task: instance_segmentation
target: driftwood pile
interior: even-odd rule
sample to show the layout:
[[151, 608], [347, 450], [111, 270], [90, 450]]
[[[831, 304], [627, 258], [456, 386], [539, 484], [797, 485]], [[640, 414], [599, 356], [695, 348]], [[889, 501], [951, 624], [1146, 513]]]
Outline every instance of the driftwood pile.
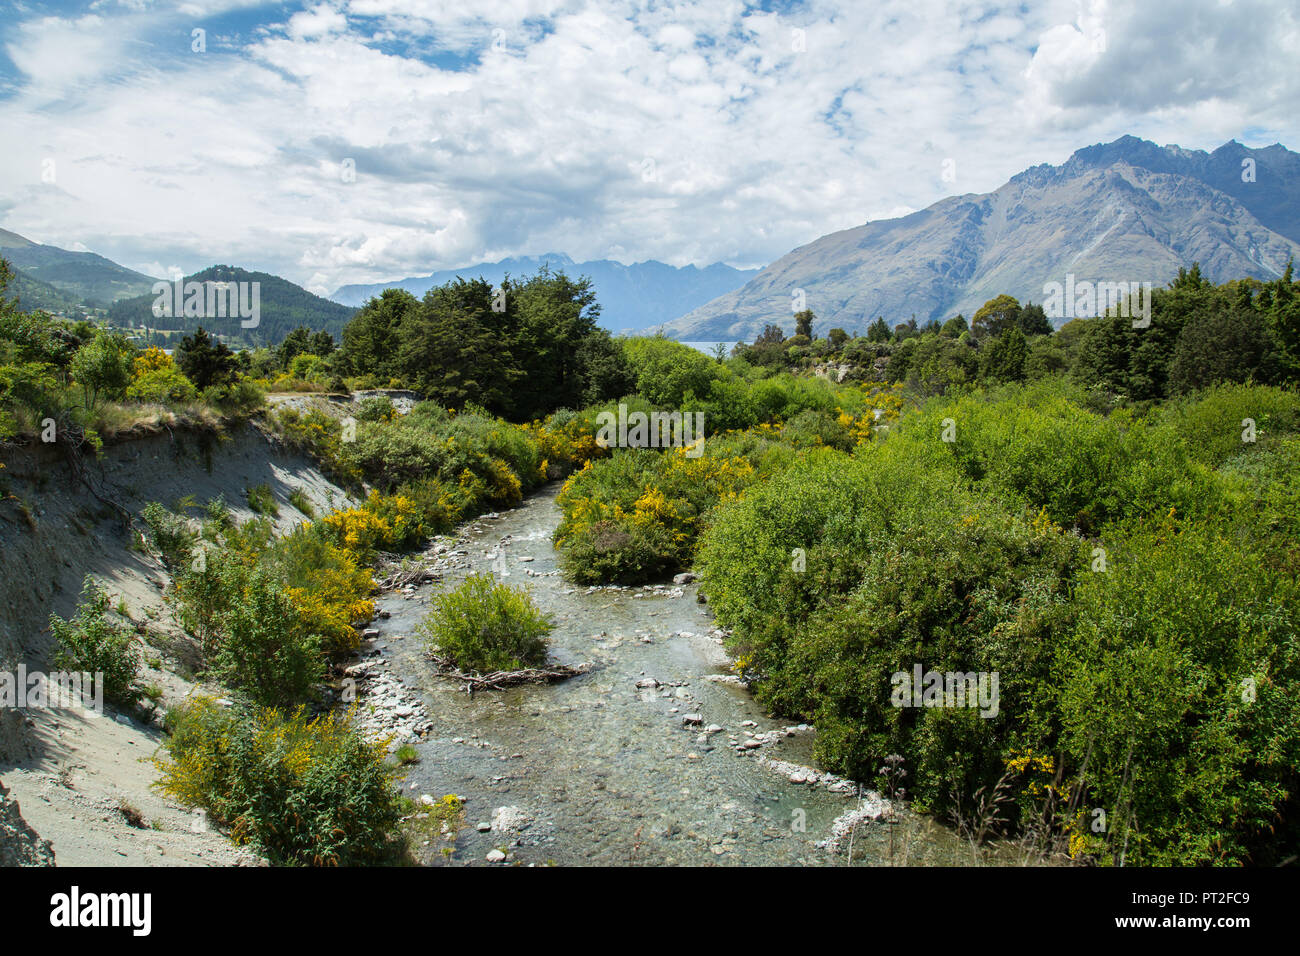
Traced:
[[526, 683], [551, 683], [586, 672], [590, 665], [586, 664], [577, 666], [559, 665], [543, 668], [528, 668], [511, 671], [496, 671], [486, 674], [465, 674], [449, 658], [431, 654], [432, 659], [439, 669], [438, 675], [463, 682], [467, 693], [472, 695], [475, 690], [493, 690]]
[[408, 567], [390, 566], [387, 575], [377, 582], [376, 589], [381, 592], [400, 589], [409, 586], [435, 580], [441, 576], [436, 572], [423, 565], [416, 565]]

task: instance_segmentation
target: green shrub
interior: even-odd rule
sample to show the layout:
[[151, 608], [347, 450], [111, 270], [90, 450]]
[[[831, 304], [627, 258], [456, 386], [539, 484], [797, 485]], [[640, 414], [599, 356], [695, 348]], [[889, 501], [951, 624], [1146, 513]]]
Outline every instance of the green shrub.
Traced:
[[222, 589], [232, 595], [231, 601], [216, 613], [216, 625], [222, 636], [212, 663], [213, 675], [254, 703], [269, 706], [283, 706], [296, 704], [310, 698], [315, 683], [321, 679], [324, 667], [319, 634], [311, 632], [298, 609], [284, 592], [282, 583], [266, 569], [228, 565], [222, 573]]
[[390, 398], [381, 395], [379, 396], [369, 396], [363, 399], [357, 404], [356, 420], [367, 422], [392, 421], [397, 417], [397, 412]]
[[82, 388], [84, 404], [87, 409], [95, 409], [102, 400], [114, 400], [122, 397], [131, 383], [134, 369], [135, 349], [123, 336], [100, 332], [90, 341], [79, 348], [73, 356], [69, 369], [73, 379]]
[[637, 337], [624, 340], [623, 345], [629, 362], [637, 377], [637, 393], [656, 408], [679, 409], [689, 395], [701, 397], [707, 396], [711, 382], [719, 375], [717, 363], [694, 348], [663, 337]]
[[[1050, 752], [1053, 711], [1050, 692], [1053, 634], [1068, 617], [1067, 594], [1078, 555], [1069, 538], [1050, 530], [1036, 530], [983, 502], [980, 511], [953, 525], [925, 520], [872, 550], [860, 583], [844, 601], [826, 605], [792, 631], [787, 663], [758, 682], [760, 697], [798, 706], [819, 727], [815, 755], [825, 764], [856, 779], [870, 779], [887, 753], [902, 754], [914, 773], [909, 793], [919, 807], [954, 816], [960, 801], [997, 783], [1012, 752]], [[925, 671], [996, 674], [998, 682], [993, 712], [984, 715], [975, 707], [894, 707], [891, 675], [911, 672], [917, 664]]]
[[482, 672], [519, 670], [544, 663], [547, 651], [546, 636], [553, 627], [552, 619], [537, 608], [527, 593], [496, 582], [490, 574], [475, 574], [457, 588], [432, 598], [430, 612], [419, 624], [418, 631], [434, 651], [448, 658], [461, 670]]
[[192, 557], [191, 553], [198, 538], [184, 517], [173, 513], [159, 502], [149, 502], [141, 512], [141, 516], [152, 544], [160, 553], [165, 564], [170, 569], [175, 569], [189, 562]]
[[126, 390], [126, 397], [131, 400], [163, 404], [172, 404], [193, 401], [197, 396], [197, 391], [191, 382], [172, 364], [164, 367], [152, 369], [136, 378]]
[[770, 446], [761, 440], [730, 440], [710, 439], [700, 457], [688, 457], [682, 449], [655, 450], [644, 448], [622, 449], [609, 458], [591, 463], [568, 480], [557, 500], [565, 515], [555, 534], [567, 577], [579, 583], [635, 583], [660, 577], [676, 569], [690, 565], [699, 533], [720, 501], [736, 496], [758, 473], [749, 455], [760, 458]]
[[269, 484], [265, 483], [244, 490], [250, 509], [256, 514], [269, 517], [278, 517], [279, 509]]
[[241, 378], [232, 383], [224, 383], [212, 385], [202, 391], [201, 397], [226, 415], [233, 417], [244, 418], [252, 415], [265, 407], [265, 392], [258, 385], [248, 378]]
[[168, 711], [165, 755], [156, 759], [162, 791], [186, 804], [206, 809], [215, 822], [228, 826], [235, 842], [253, 847], [277, 865], [349, 866], [393, 862], [399, 855], [400, 796], [382, 743], [366, 741], [345, 721], [329, 715], [311, 719], [301, 709], [288, 715], [268, 708], [247, 713], [224, 708], [209, 698], [199, 698]]
[[1242, 537], [1240, 525], [1162, 522], [1124, 530], [1110, 545], [1107, 573], [1081, 575], [1076, 595], [1077, 628], [1061, 644], [1058, 664], [1063, 746], [1074, 772], [1086, 767], [1087, 805], [1106, 809], [1109, 840], [1098, 852], [1115, 863], [1126, 845], [1128, 861], [1139, 865], [1277, 863], [1300, 843], [1295, 801], [1300, 785], [1300, 599], [1294, 555], [1261, 552]]
[[107, 593], [88, 576], [84, 581], [81, 599], [75, 614], [69, 621], [52, 614], [48, 625], [57, 643], [54, 659], [55, 666], [66, 671], [102, 674], [104, 698], [120, 706], [133, 706], [141, 694], [135, 685], [139, 671], [139, 656], [132, 639], [131, 630], [108, 619], [111, 602]]
[[[1158, 420], [1169, 429], [1175, 439], [1185, 444], [1189, 454], [1194, 460], [1209, 466], [1215, 466], [1254, 447], [1265, 447], [1282, 438], [1300, 433], [1300, 396], [1293, 390], [1255, 385], [1223, 385], [1164, 405], [1158, 413]], [[1247, 419], [1253, 424], [1254, 442], [1247, 442]]]
[[568, 538], [561, 553], [565, 577], [578, 584], [637, 583], [662, 578], [681, 565], [670, 533], [661, 526], [629, 523], [621, 524], [607, 520], [601, 520], [577, 530]]
[[289, 492], [288, 499], [291, 505], [308, 518], [315, 518], [315, 509], [310, 499], [302, 489], [296, 488]]

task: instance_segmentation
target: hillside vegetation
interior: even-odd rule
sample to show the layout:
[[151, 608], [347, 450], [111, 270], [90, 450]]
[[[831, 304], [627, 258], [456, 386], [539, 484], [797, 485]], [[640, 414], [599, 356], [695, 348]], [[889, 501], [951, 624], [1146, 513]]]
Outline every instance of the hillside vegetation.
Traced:
[[[245, 489], [252, 518], [238, 521], [221, 499], [150, 505], [131, 519], [172, 576], [171, 607], [199, 650], [198, 670], [238, 702], [231, 712], [199, 702], [175, 710], [161, 771], [169, 793], [207, 809], [235, 835], [281, 863], [381, 862], [400, 852], [392, 765], [337, 719], [311, 716], [329, 700], [327, 670], [358, 646], [358, 627], [371, 616], [372, 568], [481, 512], [511, 507], [544, 481], [565, 478], [556, 541], [568, 577], [583, 584], [648, 582], [693, 567], [727, 637], [735, 669], [772, 713], [815, 723], [821, 764], [867, 783], [902, 764], [911, 801], [980, 839], [1016, 837], [1045, 852], [1096, 864], [1272, 864], [1296, 853], [1300, 751], [1300, 570], [1295, 545], [1300, 526], [1300, 290], [1290, 278], [1211, 285], [1193, 268], [1155, 296], [1149, 326], [1118, 315], [1051, 328], [1041, 308], [998, 295], [966, 319], [817, 335], [816, 315], [801, 312], [791, 339], [774, 326], [730, 355], [709, 356], [663, 338], [613, 339], [593, 325], [597, 306], [586, 283], [546, 271], [499, 289], [458, 280], [417, 299], [394, 289], [367, 303], [341, 335], [297, 328], [273, 349], [236, 353], [198, 331], [171, 358], [92, 327], [0, 307], [0, 440], [37, 442], [51, 419], [54, 442], [88, 455], [122, 422], [205, 420], [216, 430], [249, 415], [312, 458], [357, 500], [276, 530], [277, 501], [260, 486]], [[93, 586], [76, 616], [50, 623], [69, 654], [109, 656], [124, 707], [136, 696], [129, 647]], [[524, 625], [504, 657], [445, 626], [438, 640], [484, 668], [538, 660], [544, 622], [485, 584], [455, 597], [495, 621], [516, 612]], [[990, 706], [899, 706], [895, 677], [917, 669], [997, 678]], [[665, 447], [612, 447], [603, 421], [654, 411], [703, 416], [703, 435]], [[321, 389], [338, 386], [410, 386], [426, 397], [404, 415], [383, 395], [344, 406], [264, 406], [264, 388]], [[309, 827], [279, 815], [294, 800], [313, 809]]]

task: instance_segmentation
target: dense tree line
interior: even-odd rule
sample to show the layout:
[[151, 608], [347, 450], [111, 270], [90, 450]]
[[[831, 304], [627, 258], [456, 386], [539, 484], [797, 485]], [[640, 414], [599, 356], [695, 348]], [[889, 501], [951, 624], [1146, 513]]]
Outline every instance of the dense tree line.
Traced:
[[[751, 365], [778, 368], [838, 360], [856, 366], [855, 377], [906, 383], [922, 395], [939, 394], [964, 385], [1031, 381], [1062, 374], [1081, 384], [1131, 401], [1148, 402], [1189, 393], [1220, 383], [1282, 384], [1295, 381], [1300, 373], [1300, 291], [1290, 269], [1270, 283], [1248, 278], [1213, 286], [1193, 264], [1165, 288], [1151, 291], [1149, 323], [1131, 309], [1111, 309], [1106, 316], [1070, 320], [1054, 331], [1042, 305], [1020, 302], [1010, 295], [1000, 295], [984, 304], [969, 321], [962, 315], [920, 326], [914, 318], [891, 328], [882, 316], [871, 322], [864, 335], [850, 338], [842, 329], [831, 329], [825, 338], [809, 339], [807, 333], [786, 338], [778, 325], [769, 325], [753, 344], [738, 344], [732, 353]], [[805, 313], [798, 327], [810, 331], [815, 316]]]
[[380, 384], [399, 383], [445, 406], [459, 408], [471, 403], [513, 420], [532, 420], [560, 407], [576, 408], [629, 393], [636, 382], [622, 348], [595, 322], [600, 312], [590, 281], [544, 270], [520, 281], [507, 277], [497, 289], [484, 280], [458, 280], [429, 290], [421, 300], [401, 289], [389, 289], [369, 301], [344, 329], [338, 366], [343, 373]]

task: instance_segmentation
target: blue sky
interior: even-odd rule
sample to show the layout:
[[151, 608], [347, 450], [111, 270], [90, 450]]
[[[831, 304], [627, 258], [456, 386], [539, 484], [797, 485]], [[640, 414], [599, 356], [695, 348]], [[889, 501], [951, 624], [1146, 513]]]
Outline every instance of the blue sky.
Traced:
[[561, 250], [574, 258], [758, 266], [826, 233], [919, 209], [948, 194], [989, 191], [1028, 165], [1065, 160], [1074, 149], [1127, 134], [1209, 150], [1233, 137], [1250, 145], [1299, 145], [1300, 19], [1293, 2], [1193, 0], [1172, 4], [1087, 0], [1018, 4], [906, 0], [776, 2], [584, 0], [330, 0], [307, 3], [255, 3], [238, 0], [21, 0], [0, 7], [0, 225], [38, 241], [92, 250], [156, 276], [225, 262], [278, 273], [318, 291], [522, 254]]

